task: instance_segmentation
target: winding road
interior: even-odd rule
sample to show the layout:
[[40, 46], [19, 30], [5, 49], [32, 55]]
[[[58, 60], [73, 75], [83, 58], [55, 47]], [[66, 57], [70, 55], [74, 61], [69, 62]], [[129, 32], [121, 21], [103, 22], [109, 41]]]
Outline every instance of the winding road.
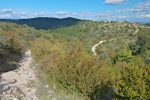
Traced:
[[97, 55], [96, 52], [96, 47], [105, 42], [107, 41], [105, 40], [101, 41], [98, 42], [100, 43], [95, 44], [92, 48], [92, 50], [95, 56]]
[[[96, 49], [98, 46], [108, 41], [109, 42], [117, 40], [119, 38], [112, 38], [114, 39], [106, 40], [98, 41], [100, 42], [96, 44], [92, 47], [92, 51], [95, 56], [97, 56]], [[138, 33], [139, 31], [139, 29], [137, 27], [136, 29], [132, 34], [134, 35]], [[125, 37], [127, 36], [121, 36], [123, 37], [118, 37], [120, 38]]]

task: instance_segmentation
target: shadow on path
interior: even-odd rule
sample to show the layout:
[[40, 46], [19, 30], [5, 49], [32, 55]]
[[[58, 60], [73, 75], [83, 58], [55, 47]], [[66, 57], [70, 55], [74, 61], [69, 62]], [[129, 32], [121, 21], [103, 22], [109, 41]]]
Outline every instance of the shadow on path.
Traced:
[[0, 100], [2, 100], [3, 89], [5, 84], [2, 83], [1, 74], [0, 77]]
[[0, 73], [2, 73], [14, 70], [18, 68], [19, 67], [18, 64], [21, 58], [21, 56], [16, 55], [14, 56], [13, 56], [9, 57], [11, 56], [4, 57], [0, 57]]

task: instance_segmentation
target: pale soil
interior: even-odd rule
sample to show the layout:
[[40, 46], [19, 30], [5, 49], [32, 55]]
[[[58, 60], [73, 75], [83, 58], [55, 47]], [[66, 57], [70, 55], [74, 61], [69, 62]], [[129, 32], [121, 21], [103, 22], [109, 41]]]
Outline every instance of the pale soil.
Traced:
[[23, 57], [19, 63], [18, 65], [20, 66], [19, 68], [13, 71], [7, 72], [8, 73], [4, 73], [1, 75], [0, 84], [0, 95], [1, 93], [0, 98], [1, 96], [0, 100], [38, 100], [38, 98], [36, 96], [36, 81], [37, 81], [33, 70], [30, 66], [31, 60], [32, 60], [31, 55], [31, 51], [29, 50], [27, 51], [26, 51]]
[[96, 52], [96, 47], [105, 42], [107, 41], [105, 40], [103, 41], [99, 41], [99, 43], [95, 44], [92, 48], [92, 50], [95, 56], [97, 55]]

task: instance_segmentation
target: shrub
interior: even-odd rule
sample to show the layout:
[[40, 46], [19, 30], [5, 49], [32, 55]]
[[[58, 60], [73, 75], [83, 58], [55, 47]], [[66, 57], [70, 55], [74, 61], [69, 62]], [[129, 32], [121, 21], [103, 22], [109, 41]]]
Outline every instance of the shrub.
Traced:
[[114, 88], [116, 92], [116, 97], [119, 99], [127, 99], [134, 100], [132, 99], [145, 100], [149, 100], [150, 94], [150, 82], [149, 78], [150, 76], [147, 70], [146, 71], [146, 67], [142, 65], [139, 66], [135, 65], [131, 65], [130, 67], [126, 67], [126, 69], [122, 71], [122, 75], [120, 80], [116, 81], [115, 86], [114, 84]]
[[132, 52], [132, 55], [139, 55], [141, 50], [140, 46], [138, 45], [133, 44], [129, 44], [129, 47]]
[[[57, 47], [54, 46], [49, 41], [43, 40], [37, 40], [35, 44], [35, 42], [31, 45], [32, 47], [32, 52], [34, 55], [34, 57], [36, 57], [41, 60], [37, 60], [42, 64], [40, 64], [43, 68], [43, 69], [47, 74], [47, 78], [49, 82], [52, 86], [54, 83], [56, 87], [65, 89], [68, 91], [76, 91], [80, 93], [85, 96], [89, 97], [93, 96], [92, 97], [98, 92], [99, 93], [98, 96], [102, 98], [106, 90], [104, 89], [108, 89], [109, 86], [113, 84], [115, 77], [115, 75], [111, 67], [108, 67], [108, 64], [105, 62], [101, 62], [99, 61], [94, 57], [90, 55], [85, 51], [81, 45], [76, 44], [69, 46], [66, 47], [67, 49], [65, 52], [65, 46], [64, 46], [62, 42], [61, 45], [57, 44]], [[55, 47], [55, 51], [54, 49]]]
[[131, 62], [133, 57], [132, 58], [132, 54], [131, 51], [125, 50], [121, 50], [121, 51], [117, 53], [115, 57], [113, 59], [114, 64], [116, 64], [118, 62], [124, 62], [128, 63]]
[[50, 42], [47, 41], [41, 38], [40, 38], [36, 40], [31, 42], [30, 45], [31, 43], [31, 49], [33, 56], [35, 59], [35, 60], [40, 61], [38, 60], [44, 59], [42, 58], [50, 53], [50, 50], [51, 46]]
[[6, 55], [10, 53], [10, 54], [14, 54], [12, 53], [17, 54], [22, 54], [23, 52], [24, 46], [20, 39], [19, 38], [15, 33], [11, 32], [7, 31], [9, 32], [6, 32], [2, 34], [0, 34], [0, 43], [1, 55]]

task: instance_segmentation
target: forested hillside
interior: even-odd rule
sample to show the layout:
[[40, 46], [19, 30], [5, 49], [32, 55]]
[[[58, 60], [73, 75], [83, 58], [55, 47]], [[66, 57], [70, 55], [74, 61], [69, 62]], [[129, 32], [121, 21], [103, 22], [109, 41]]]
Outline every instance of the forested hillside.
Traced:
[[[50, 88], [56, 91], [56, 97], [60, 100], [112, 100], [110, 99], [119, 100], [150, 100], [150, 34], [150, 28], [147, 26], [125, 22], [106, 22], [84, 21], [80, 21], [68, 26], [54, 29], [44, 30], [37, 30], [28, 26], [9, 23], [0, 23], [0, 63], [8, 64], [15, 57], [21, 56], [24, 50], [31, 50], [33, 62], [32, 62], [36, 69], [37, 75], [42, 81], [46, 81], [50, 87]], [[41, 100], [46, 100], [47, 95], [39, 89], [39, 93], [38, 95]], [[95, 56], [92, 50], [93, 46], [100, 42], [98, 41], [103, 41], [103, 43], [97, 45], [95, 49], [96, 54]], [[6, 67], [0, 66], [0, 71], [4, 72]]]
[[31, 27], [33, 27], [37, 29], [46, 29], [46, 30], [50, 28], [53, 29], [64, 27], [65, 27], [78, 23], [80, 20], [81, 22], [81, 20], [74, 18], [69, 18], [71, 17], [59, 19], [60, 18], [52, 18], [46, 17], [42, 18], [44, 17], [41, 17], [37, 18], [23, 19], [12, 20], [14, 19], [0, 19], [0, 22], [9, 22], [23, 25], [25, 24]]

